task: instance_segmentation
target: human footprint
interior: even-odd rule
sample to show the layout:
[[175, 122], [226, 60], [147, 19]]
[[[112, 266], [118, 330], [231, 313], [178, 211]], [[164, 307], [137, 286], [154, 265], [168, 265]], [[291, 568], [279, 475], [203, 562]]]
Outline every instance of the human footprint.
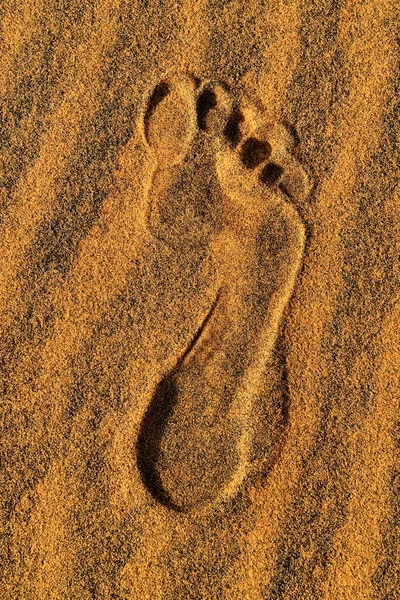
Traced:
[[264, 402], [269, 441], [265, 452], [275, 456], [275, 447], [282, 443], [284, 404], [263, 400], [268, 372], [283, 316], [293, 290], [304, 252], [305, 227], [292, 201], [305, 201], [311, 188], [310, 176], [292, 155], [293, 138], [281, 124], [263, 124], [259, 112], [250, 105], [235, 106], [228, 90], [222, 85], [206, 85], [191, 77], [176, 75], [160, 83], [151, 95], [143, 120], [143, 132], [155, 165], [149, 191], [148, 223], [153, 234], [174, 252], [208, 252], [218, 272], [219, 291], [203, 323], [173, 369], [160, 381], [142, 420], [137, 446], [138, 465], [143, 482], [153, 497], [165, 506], [185, 513], [232, 497], [252, 470], [252, 454], [256, 434], [252, 416], [259, 402]]

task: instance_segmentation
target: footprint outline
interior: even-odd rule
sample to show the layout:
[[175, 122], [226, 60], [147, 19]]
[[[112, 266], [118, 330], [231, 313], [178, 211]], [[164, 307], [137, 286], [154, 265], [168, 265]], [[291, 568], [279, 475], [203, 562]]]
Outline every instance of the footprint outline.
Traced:
[[[270, 351], [275, 345], [283, 313], [292, 295], [294, 283], [301, 266], [305, 243], [305, 228], [296, 208], [286, 200], [294, 198], [304, 200], [308, 197], [312, 186], [309, 174], [290, 153], [296, 141], [283, 125], [275, 123], [255, 127], [254, 123], [246, 130], [246, 117], [240, 106], [233, 101], [226, 86], [201, 81], [185, 74], [179, 74], [161, 81], [150, 96], [143, 120], [143, 128], [145, 140], [151, 151], [151, 141], [148, 131], [148, 123], [156, 109], [152, 100], [155, 94], [160, 97], [162, 91], [167, 92], [156, 105], [160, 106], [174, 85], [178, 85], [178, 92], [186, 95], [188, 91], [194, 95], [188, 106], [190, 115], [187, 139], [182, 142], [183, 149], [177, 161], [178, 166], [188, 153], [195, 134], [199, 131], [223, 140], [216, 152], [216, 169], [220, 182], [226, 156], [239, 158], [243, 172], [248, 171], [256, 175], [258, 187], [263, 186], [261, 193], [274, 195], [281, 211], [286, 212], [287, 221], [293, 221], [300, 259], [286, 293], [286, 299], [275, 324], [275, 336]], [[221, 289], [209, 312], [192, 341], [174, 367], [160, 382], [143, 418], [137, 445], [138, 465], [142, 481], [152, 496], [162, 505], [177, 512], [191, 512], [233, 497], [252, 470], [243, 469], [226, 484], [218, 497], [199, 503], [188, 503], [185, 507], [178, 504], [171, 498], [171, 493], [164, 489], [157, 471], [157, 464], [145, 466], [144, 453], [146, 446], [146, 416], [150, 411], [155, 398], [159, 401], [162, 388], [171, 384], [180, 368], [184, 368], [189, 358], [198, 354], [200, 344], [204, 344], [205, 331], [213, 331], [213, 322], [221, 296]], [[243, 464], [248, 460], [250, 439], [247, 431], [238, 443], [242, 445], [241, 455]], [[262, 360], [265, 356], [265, 350], [261, 360], [256, 360], [258, 370], [262, 368]], [[163, 168], [156, 162], [154, 173]], [[238, 192], [244, 195], [252, 193], [245, 189]], [[251, 399], [246, 409], [249, 417]], [[150, 101], [152, 114], [148, 114]], [[153, 475], [148, 474], [153, 468]], [[246, 417], [245, 410], [241, 416]], [[222, 111], [220, 105], [222, 97]]]

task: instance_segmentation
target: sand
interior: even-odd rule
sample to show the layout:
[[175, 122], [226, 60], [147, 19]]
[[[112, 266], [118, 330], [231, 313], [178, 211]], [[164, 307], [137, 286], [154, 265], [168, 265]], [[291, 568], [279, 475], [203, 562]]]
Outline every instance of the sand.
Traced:
[[395, 600], [400, 597], [399, 480], [399, 244], [399, 7], [392, 1], [159, 1], [7, 0], [0, 5], [0, 258], [0, 594], [1, 600]]

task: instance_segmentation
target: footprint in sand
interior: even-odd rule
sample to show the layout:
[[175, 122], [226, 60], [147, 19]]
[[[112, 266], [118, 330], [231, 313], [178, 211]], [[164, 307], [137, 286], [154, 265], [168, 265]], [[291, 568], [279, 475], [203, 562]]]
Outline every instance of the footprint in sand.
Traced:
[[[160, 382], [142, 420], [137, 446], [138, 465], [143, 482], [152, 496], [165, 506], [184, 513], [234, 496], [243, 480], [254, 470], [255, 415], [268, 387], [268, 365], [272, 364], [280, 325], [302, 262], [305, 240], [305, 228], [293, 202], [303, 202], [311, 189], [310, 177], [292, 154], [294, 139], [281, 124], [263, 123], [261, 113], [247, 102], [236, 106], [227, 88], [218, 84], [203, 84], [192, 77], [176, 75], [160, 83], [152, 93], [143, 120], [143, 133], [155, 165], [149, 192], [148, 224], [152, 234], [173, 251], [191, 254], [207, 247], [218, 273], [219, 291], [208, 315], [174, 368]], [[276, 456], [276, 445], [282, 442], [283, 407], [276, 404], [276, 389], [274, 399], [264, 413], [271, 441], [266, 452]]]

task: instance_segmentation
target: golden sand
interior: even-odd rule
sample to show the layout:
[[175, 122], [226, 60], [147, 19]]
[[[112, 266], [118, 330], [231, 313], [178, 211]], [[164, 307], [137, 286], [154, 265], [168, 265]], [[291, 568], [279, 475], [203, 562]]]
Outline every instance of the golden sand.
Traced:
[[397, 600], [400, 596], [399, 481], [399, 368], [400, 228], [398, 178], [399, 154], [399, 7], [392, 0], [294, 1], [217, 0], [151, 1], [7, 0], [0, 5], [0, 379], [1, 401], [0, 490], [0, 600]]

